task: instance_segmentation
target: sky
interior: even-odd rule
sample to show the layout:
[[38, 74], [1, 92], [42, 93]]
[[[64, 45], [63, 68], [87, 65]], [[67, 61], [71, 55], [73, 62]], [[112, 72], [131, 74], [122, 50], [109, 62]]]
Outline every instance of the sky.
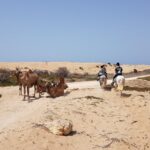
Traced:
[[85, 62], [109, 62], [114, 63], [119, 62], [123, 64], [150, 64], [150, 0], [0, 0], [0, 62], [15, 61], [62, 61]]

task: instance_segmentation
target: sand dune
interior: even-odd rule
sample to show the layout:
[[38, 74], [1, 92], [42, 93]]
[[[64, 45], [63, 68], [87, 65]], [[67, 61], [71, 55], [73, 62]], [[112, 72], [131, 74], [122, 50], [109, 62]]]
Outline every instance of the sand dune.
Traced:
[[[31, 69], [36, 69], [45, 70], [54, 71], [58, 69], [60, 67], [67, 67], [68, 70], [72, 73], [82, 73], [82, 74], [86, 73], [93, 74], [97, 74], [97, 73], [99, 70], [98, 66], [99, 66], [104, 63], [80, 63], [74, 62], [76, 63], [70, 62], [15, 62], [10, 63], [8, 62], [0, 62], [0, 68], [4, 68], [15, 69], [17, 67], [23, 68], [25, 67], [29, 67]], [[123, 67], [124, 73], [134, 72], [133, 71], [133, 69], [137, 69], [138, 71], [142, 71], [146, 69], [150, 69], [150, 65], [122, 65]], [[109, 66], [108, 64], [107, 69], [108, 73], [114, 73], [114, 66]]]

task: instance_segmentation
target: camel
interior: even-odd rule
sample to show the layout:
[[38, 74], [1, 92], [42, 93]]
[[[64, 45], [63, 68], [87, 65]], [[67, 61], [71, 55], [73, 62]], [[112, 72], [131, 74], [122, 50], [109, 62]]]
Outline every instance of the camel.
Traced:
[[39, 93], [39, 97], [41, 97], [41, 95], [45, 92], [47, 92], [47, 86], [46, 85], [48, 84], [44, 83], [40, 84], [42, 83], [38, 83], [37, 88], [37, 92]]
[[[27, 87], [27, 92], [28, 100], [30, 100], [29, 93], [29, 87], [30, 89], [33, 85], [34, 87], [34, 98], [35, 96], [36, 90], [38, 82], [39, 77], [38, 76], [36, 73], [32, 72], [32, 70], [27, 71], [29, 72], [25, 72], [27, 73], [23, 76], [24, 82], [22, 85]], [[24, 98], [25, 100], [25, 96], [24, 94]], [[25, 91], [24, 92], [25, 94]]]
[[22, 95], [22, 84], [21, 77], [24, 76], [25, 72], [26, 71], [20, 71], [19, 68], [16, 68], [16, 70], [15, 75], [17, 79], [17, 83], [19, 84], [19, 95]]
[[22, 72], [20, 71], [16, 72], [17, 79], [19, 83], [19, 90], [21, 94], [22, 92], [21, 93], [22, 89], [22, 85], [24, 89], [24, 99], [22, 100], [25, 100], [26, 94], [26, 87], [27, 89], [28, 102], [30, 100], [29, 93], [29, 87], [30, 89], [33, 85], [34, 87], [34, 96], [35, 98], [36, 89], [38, 82], [38, 75], [35, 73], [31, 71], [33, 70], [31, 70]]
[[41, 95], [45, 92], [47, 92], [47, 88], [50, 87], [56, 87], [57, 83], [58, 82], [52, 81], [51, 82], [45, 79], [39, 79], [39, 81], [37, 87], [37, 92], [39, 93], [39, 97], [41, 97]]
[[62, 77], [60, 77], [60, 80], [58, 84], [51, 85], [47, 85], [47, 89], [48, 95], [49, 93], [52, 98], [58, 97], [64, 95], [64, 90], [69, 87], [67, 85], [65, 82], [64, 78]]

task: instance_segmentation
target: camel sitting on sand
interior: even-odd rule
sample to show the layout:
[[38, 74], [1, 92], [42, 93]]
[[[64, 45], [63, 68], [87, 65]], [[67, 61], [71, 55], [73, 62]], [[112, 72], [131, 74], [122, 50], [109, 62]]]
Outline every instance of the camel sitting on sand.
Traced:
[[60, 80], [58, 84], [51, 85], [47, 85], [47, 89], [48, 95], [49, 93], [52, 98], [58, 97], [64, 95], [64, 91], [67, 87], [68, 89], [68, 86], [65, 82], [64, 77], [60, 77]]
[[57, 84], [57, 82], [51, 81], [51, 82], [45, 79], [39, 79], [39, 81], [37, 87], [37, 92], [39, 93], [39, 97], [41, 97], [41, 95], [45, 92], [47, 92], [47, 88], [50, 87], [55, 87]]

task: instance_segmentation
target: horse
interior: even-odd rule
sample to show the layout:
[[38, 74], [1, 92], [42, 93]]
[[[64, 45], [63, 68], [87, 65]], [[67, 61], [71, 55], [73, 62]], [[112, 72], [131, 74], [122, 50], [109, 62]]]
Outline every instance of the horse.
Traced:
[[114, 81], [114, 84], [115, 90], [121, 92], [122, 95], [123, 88], [124, 90], [125, 82], [125, 77], [122, 75], [120, 75], [116, 77]]
[[107, 79], [105, 75], [101, 75], [103, 76], [100, 76], [98, 80], [99, 80], [100, 85], [103, 89], [105, 87], [107, 83]]

